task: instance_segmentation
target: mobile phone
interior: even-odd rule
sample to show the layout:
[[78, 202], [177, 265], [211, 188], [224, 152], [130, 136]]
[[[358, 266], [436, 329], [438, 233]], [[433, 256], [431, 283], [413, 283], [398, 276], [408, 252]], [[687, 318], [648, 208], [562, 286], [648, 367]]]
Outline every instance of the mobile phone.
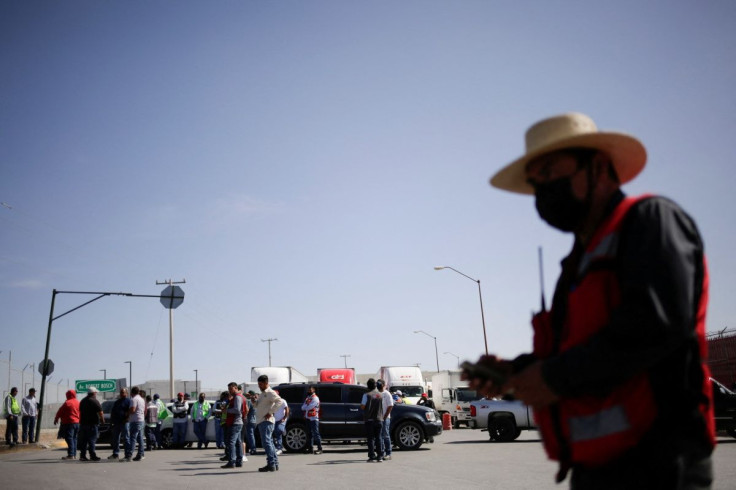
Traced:
[[479, 378], [488, 380], [499, 386], [505, 384], [508, 378], [508, 373], [502, 371], [485, 365], [473, 363], [466, 361], [460, 365], [469, 378]]

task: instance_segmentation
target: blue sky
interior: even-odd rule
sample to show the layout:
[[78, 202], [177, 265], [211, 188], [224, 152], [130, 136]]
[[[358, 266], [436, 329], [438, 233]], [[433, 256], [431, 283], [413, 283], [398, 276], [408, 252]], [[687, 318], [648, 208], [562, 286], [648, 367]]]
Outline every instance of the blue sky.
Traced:
[[[708, 331], [734, 326], [736, 267], [733, 251], [736, 204], [733, 139], [736, 132], [736, 4], [730, 1], [687, 2], [481, 1], [219, 1], [94, 1], [0, 2], [0, 200], [0, 274], [0, 386], [6, 390], [8, 350], [13, 352], [12, 384], [19, 384], [22, 365], [42, 360], [52, 290], [160, 293], [156, 281], [186, 278], [184, 304], [175, 311], [175, 377], [193, 380], [195, 368], [205, 388], [220, 389], [230, 380], [246, 381], [251, 366], [268, 364], [267, 338], [279, 338], [272, 345], [273, 365], [293, 365], [306, 374], [347, 362], [361, 372], [374, 372], [382, 365], [417, 364], [430, 371], [436, 365], [432, 339], [412, 331], [421, 329], [437, 337], [441, 370], [456, 366], [455, 356], [474, 359], [484, 349], [477, 285], [452, 271], [432, 269], [447, 264], [481, 281], [490, 350], [509, 357], [531, 348], [530, 313], [539, 306], [537, 247], [544, 247], [545, 288], [549, 297], [571, 238], [547, 227], [537, 218], [531, 199], [491, 189], [487, 180], [499, 167], [523, 154], [523, 131], [540, 118], [570, 111], [589, 113], [602, 129], [621, 130], [638, 136], [648, 148], [649, 164], [627, 193], [657, 192], [677, 200], [696, 220], [704, 237], [712, 273]], [[51, 352], [59, 378], [126, 377], [132, 359], [134, 382], [168, 378], [168, 314], [156, 299], [109, 296], [54, 322]], [[58, 295], [57, 315], [92, 297]]]

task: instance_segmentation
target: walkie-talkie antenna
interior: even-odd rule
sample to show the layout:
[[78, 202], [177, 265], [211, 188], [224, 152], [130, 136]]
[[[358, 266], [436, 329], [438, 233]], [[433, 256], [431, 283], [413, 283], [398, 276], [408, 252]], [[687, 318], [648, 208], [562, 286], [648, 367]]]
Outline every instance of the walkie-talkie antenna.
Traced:
[[542, 248], [540, 245], [538, 248], [538, 256], [539, 268], [540, 280], [541, 302], [541, 310], [542, 312], [546, 311], [546, 306], [544, 285], [543, 262], [543, 257]]

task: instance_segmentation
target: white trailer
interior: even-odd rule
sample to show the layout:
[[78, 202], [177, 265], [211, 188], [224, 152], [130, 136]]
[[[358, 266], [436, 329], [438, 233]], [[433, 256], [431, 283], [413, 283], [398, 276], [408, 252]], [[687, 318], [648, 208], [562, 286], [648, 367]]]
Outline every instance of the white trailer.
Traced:
[[266, 367], [252, 367], [251, 372], [251, 382], [257, 382], [258, 377], [262, 375], [267, 375], [269, 379], [269, 386], [275, 386], [282, 383], [294, 383], [307, 382], [308, 378], [296, 369], [290, 366], [273, 367], [268, 366]]
[[448, 413], [451, 415], [453, 427], [457, 428], [461, 424], [470, 425], [471, 418], [470, 411], [470, 402], [483, 398], [476, 391], [469, 388], [467, 382], [461, 379], [461, 370], [447, 370], [436, 373], [432, 377], [432, 399], [435, 405], [435, 409], [441, 414]]
[[383, 379], [386, 383], [386, 388], [392, 393], [398, 390], [402, 392], [403, 398], [410, 404], [415, 404], [427, 390], [426, 385], [419, 367], [415, 366], [382, 366], [378, 371], [376, 379]]

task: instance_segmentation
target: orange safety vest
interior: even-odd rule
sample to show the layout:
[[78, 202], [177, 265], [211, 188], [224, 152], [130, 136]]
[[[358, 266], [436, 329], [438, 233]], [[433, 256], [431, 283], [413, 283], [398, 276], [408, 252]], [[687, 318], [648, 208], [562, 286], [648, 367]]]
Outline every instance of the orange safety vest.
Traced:
[[[591, 467], [599, 466], [611, 461], [638, 444], [659, 415], [647, 373], [639, 373], [603, 396], [587, 395], [564, 399], [549, 407], [533, 411], [549, 459], [561, 461], [562, 466], [576, 464]], [[534, 354], [541, 359], [553, 356], [585, 342], [589, 337], [608, 324], [612, 313], [620, 303], [620, 290], [615, 271], [610, 264], [616, 256], [621, 226], [627, 213], [633, 205], [648, 196], [642, 196], [635, 198], [625, 198], [601, 225], [586, 249], [579, 263], [576, 287], [568, 293], [568, 305], [562, 331], [556, 339], [549, 312], [538, 313], [532, 320], [534, 331]], [[711, 442], [716, 442], [712, 411], [712, 394], [709, 383], [710, 372], [704, 362], [707, 351], [705, 339], [705, 312], [708, 294], [707, 265], [703, 262], [703, 286], [696, 317], [696, 336], [700, 351], [700, 362], [703, 373], [702, 401], [699, 408], [705, 418]]]
[[[316, 407], [309, 409], [308, 410], [306, 414], [307, 417], [314, 417], [318, 416], [320, 408], [320, 404], [319, 403]], [[309, 405], [312, 401], [314, 395], [309, 395], [306, 399], [304, 403], [305, 405]]]

